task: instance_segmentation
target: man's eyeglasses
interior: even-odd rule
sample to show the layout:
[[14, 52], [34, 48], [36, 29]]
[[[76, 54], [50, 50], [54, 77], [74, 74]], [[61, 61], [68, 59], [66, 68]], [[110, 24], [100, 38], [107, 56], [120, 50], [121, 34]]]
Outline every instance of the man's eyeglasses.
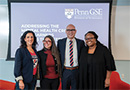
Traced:
[[85, 38], [85, 40], [91, 40], [95, 38], [93, 37], [89, 38]]
[[75, 31], [75, 29], [66, 29], [66, 31]]
[[51, 41], [47, 40], [49, 41], [43, 40], [43, 43], [51, 43]]

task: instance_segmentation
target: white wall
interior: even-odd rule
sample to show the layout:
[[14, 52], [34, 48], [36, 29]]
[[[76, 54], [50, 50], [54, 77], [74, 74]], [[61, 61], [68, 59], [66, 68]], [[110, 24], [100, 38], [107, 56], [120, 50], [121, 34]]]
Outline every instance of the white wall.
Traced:
[[4, 58], [5, 59], [7, 55], [8, 43], [8, 39], [9, 37], [8, 38], [9, 34], [9, 26], [8, 22], [9, 24], [8, 19], [8, 9], [7, 5], [0, 5], [0, 58]]
[[111, 26], [111, 40], [112, 52], [114, 56], [115, 59], [118, 60], [130, 60], [130, 6], [113, 6], [112, 9], [112, 15], [111, 19], [112, 17], [111, 21], [112, 19]]

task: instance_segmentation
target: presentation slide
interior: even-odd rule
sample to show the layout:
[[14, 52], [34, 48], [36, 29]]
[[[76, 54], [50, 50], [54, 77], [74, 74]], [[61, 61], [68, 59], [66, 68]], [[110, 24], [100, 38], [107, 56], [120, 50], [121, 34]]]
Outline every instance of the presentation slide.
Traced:
[[43, 48], [43, 44], [42, 41], [46, 35], [50, 35], [54, 37], [56, 44], [58, 39], [65, 38], [66, 36], [66, 32], [65, 34], [66, 27], [68, 24], [72, 24], [75, 25], [77, 31], [76, 36], [76, 37], [84, 40], [84, 35], [89, 31], [95, 31], [99, 36], [99, 41], [108, 47], [109, 43], [109, 24], [110, 6], [109, 4], [111, 3], [20, 3], [12, 2], [10, 5], [11, 22], [10, 26], [11, 24], [10, 30], [11, 28], [10, 50], [10, 54], [11, 58], [14, 58], [15, 57], [15, 53], [17, 49], [20, 45], [20, 38], [23, 33], [28, 30], [30, 30], [34, 31], [37, 38], [38, 43], [37, 50], [39, 50]]

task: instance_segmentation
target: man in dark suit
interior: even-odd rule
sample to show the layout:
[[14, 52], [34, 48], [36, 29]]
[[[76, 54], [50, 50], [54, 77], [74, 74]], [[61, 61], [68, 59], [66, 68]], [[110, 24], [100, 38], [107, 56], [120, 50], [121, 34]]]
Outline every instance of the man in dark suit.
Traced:
[[78, 62], [81, 50], [85, 45], [84, 46], [84, 41], [79, 39], [75, 38], [76, 30], [74, 25], [70, 24], [69, 24], [66, 29], [66, 32], [67, 38], [65, 38], [58, 40], [57, 46], [60, 54], [61, 63], [62, 67], [62, 88], [63, 90], [65, 89], [69, 90], [67, 89], [70, 89], [70, 85], [72, 90], [76, 90], [78, 87], [78, 67], [79, 63]]

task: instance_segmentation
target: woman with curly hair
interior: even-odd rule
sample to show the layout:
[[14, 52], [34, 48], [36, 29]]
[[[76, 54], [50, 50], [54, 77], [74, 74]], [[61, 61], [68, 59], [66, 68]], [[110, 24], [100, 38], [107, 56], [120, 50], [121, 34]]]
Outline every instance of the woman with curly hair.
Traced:
[[36, 50], [37, 40], [35, 35], [33, 31], [26, 31], [26, 33], [25, 31], [21, 37], [21, 43], [20, 48], [18, 48], [15, 54], [15, 61], [14, 72], [16, 83], [16, 90], [22, 90], [20, 89], [24, 90], [22, 89], [26, 90], [24, 89], [29, 90], [34, 90], [35, 88], [36, 82], [36, 78], [38, 63], [37, 51]]

